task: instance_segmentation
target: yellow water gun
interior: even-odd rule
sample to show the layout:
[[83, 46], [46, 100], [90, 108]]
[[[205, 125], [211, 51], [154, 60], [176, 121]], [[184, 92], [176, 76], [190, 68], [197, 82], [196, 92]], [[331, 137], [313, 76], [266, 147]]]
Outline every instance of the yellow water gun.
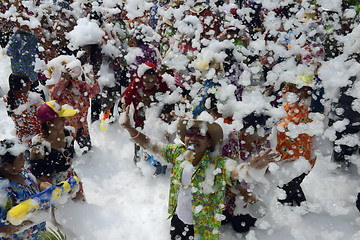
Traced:
[[72, 190], [79, 185], [79, 179], [75, 176], [73, 176], [68, 179], [59, 183], [60, 184], [53, 185], [45, 190], [39, 193], [34, 195], [27, 200], [15, 206], [8, 211], [7, 215], [7, 219], [11, 224], [16, 225], [20, 225], [24, 221], [30, 218], [32, 214], [41, 209], [45, 209], [54, 205], [58, 201], [60, 197], [68, 193]]

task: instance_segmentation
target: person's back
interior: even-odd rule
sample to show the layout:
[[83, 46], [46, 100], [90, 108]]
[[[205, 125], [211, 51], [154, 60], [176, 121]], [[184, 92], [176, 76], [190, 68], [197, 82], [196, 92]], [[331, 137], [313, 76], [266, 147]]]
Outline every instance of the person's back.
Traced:
[[16, 134], [20, 141], [21, 142], [31, 145], [31, 141], [32, 137], [40, 133], [41, 123], [36, 115], [36, 111], [39, 106], [43, 103], [43, 99], [41, 95], [36, 92], [30, 91], [31, 85], [31, 81], [27, 75], [20, 73], [12, 73], [9, 77], [9, 90], [6, 96], [4, 96], [4, 102], [6, 103], [8, 114], [12, 119], [14, 121]]
[[38, 41], [36, 37], [31, 33], [20, 29], [14, 33], [7, 45], [7, 54], [11, 60], [11, 68], [13, 72], [21, 72], [29, 76], [29, 77], [33, 82], [37, 82], [38, 78], [38, 73], [35, 72], [35, 59], [37, 54], [39, 53], [38, 48]]

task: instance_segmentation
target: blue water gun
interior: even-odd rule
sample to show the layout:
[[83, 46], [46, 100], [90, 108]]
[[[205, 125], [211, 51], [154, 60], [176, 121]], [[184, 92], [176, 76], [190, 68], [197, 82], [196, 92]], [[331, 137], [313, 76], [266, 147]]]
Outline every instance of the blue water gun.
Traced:
[[20, 225], [24, 221], [30, 218], [32, 214], [39, 210], [48, 208], [54, 205], [59, 199], [61, 197], [65, 195], [74, 189], [79, 186], [79, 179], [75, 176], [73, 176], [68, 179], [59, 183], [60, 184], [53, 185], [45, 190], [39, 193], [32, 196], [32, 197], [10, 209], [7, 214], [7, 219], [11, 224], [16, 225]]

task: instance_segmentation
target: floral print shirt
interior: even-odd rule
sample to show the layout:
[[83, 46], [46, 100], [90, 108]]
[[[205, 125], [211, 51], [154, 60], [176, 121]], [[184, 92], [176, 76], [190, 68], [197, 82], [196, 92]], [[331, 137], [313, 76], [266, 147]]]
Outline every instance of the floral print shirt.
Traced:
[[[227, 171], [226, 166], [226, 159], [222, 157], [211, 157], [209, 151], [206, 151], [203, 157], [199, 163], [195, 168], [192, 178], [191, 184], [192, 196], [192, 206], [194, 225], [194, 233], [195, 239], [219, 239], [219, 229], [224, 216], [222, 215], [224, 204], [226, 185], [230, 184], [230, 172]], [[174, 214], [176, 209], [179, 191], [180, 191], [183, 168], [182, 162], [184, 161], [181, 155], [186, 150], [184, 145], [165, 145], [163, 149], [162, 155], [165, 160], [173, 165], [170, 187], [169, 206], [169, 213], [171, 218]]]
[[[249, 163], [252, 157], [256, 155], [262, 153], [260, 152], [269, 148], [270, 148], [270, 142], [265, 138], [259, 138], [254, 144], [253, 148], [249, 151], [247, 150], [245, 141], [244, 140], [241, 131], [233, 130], [228, 136], [228, 140], [224, 145], [222, 151], [222, 156], [231, 158], [235, 160], [238, 164], [245, 163]], [[237, 194], [232, 191], [232, 187], [228, 186], [227, 188], [225, 200], [225, 207], [230, 214], [234, 215], [235, 208], [237, 207], [235, 203]], [[241, 187], [245, 189], [249, 189], [250, 184], [244, 181], [240, 182], [242, 183], [238, 183]], [[246, 207], [246, 205], [239, 207]]]
[[[21, 202], [26, 200], [35, 194], [40, 193], [37, 183], [36, 178], [27, 170], [23, 170], [21, 174], [25, 180], [25, 184], [20, 184], [12, 181], [5, 178], [0, 177], [0, 189], [1, 193], [0, 200], [0, 226], [6, 225], [6, 220], [7, 212], [13, 207]], [[0, 239], [5, 240], [15, 240], [30, 239], [37, 240], [39, 231], [45, 231], [45, 222], [33, 226], [21, 232], [10, 235], [4, 236]]]
[[58, 81], [58, 82], [50, 91], [50, 98], [57, 101], [59, 104], [63, 105], [67, 104], [78, 110], [78, 113], [72, 117], [66, 118], [65, 126], [71, 126], [75, 128], [75, 133], [74, 131], [73, 136], [76, 140], [76, 134], [79, 129], [83, 128], [82, 134], [85, 136], [89, 135], [88, 123], [87, 118], [90, 105], [90, 99], [94, 98], [100, 91], [100, 87], [98, 83], [92, 84], [88, 84], [87, 82], [77, 79], [71, 80], [72, 88], [70, 89], [65, 87], [62, 83], [62, 81]]
[[[33, 99], [26, 94], [19, 94], [15, 95], [16, 99], [15, 104], [16, 104], [16, 108], [11, 116], [15, 126], [16, 135], [21, 143], [27, 143], [30, 147], [31, 143], [32, 137], [40, 133], [41, 127], [41, 123], [37, 116], [37, 109], [43, 102], [40, 97]], [[4, 98], [4, 102], [7, 103], [7, 94]]]
[[311, 166], [313, 167], [315, 163], [316, 158], [311, 158], [312, 148], [312, 137], [305, 133], [299, 134], [295, 139], [288, 135], [289, 129], [288, 127], [290, 123], [297, 125], [309, 123], [311, 120], [308, 116], [309, 112], [308, 107], [296, 104], [286, 103], [284, 107], [287, 114], [278, 124], [278, 129], [283, 129], [283, 131], [278, 130], [277, 135], [277, 142], [276, 151], [281, 154], [281, 160], [293, 160], [297, 159], [301, 156], [308, 160]]
[[241, 132], [236, 130], [232, 130], [234, 131], [228, 135], [228, 139], [226, 143], [224, 145], [222, 150], [222, 154], [224, 157], [228, 157], [233, 159], [237, 161], [239, 163], [244, 163], [242, 162], [248, 163], [252, 157], [258, 154], [263, 150], [265, 150], [270, 147], [270, 143], [268, 140], [264, 139], [260, 139], [254, 143], [254, 147], [251, 151], [247, 151], [245, 146], [245, 142], [243, 139]]

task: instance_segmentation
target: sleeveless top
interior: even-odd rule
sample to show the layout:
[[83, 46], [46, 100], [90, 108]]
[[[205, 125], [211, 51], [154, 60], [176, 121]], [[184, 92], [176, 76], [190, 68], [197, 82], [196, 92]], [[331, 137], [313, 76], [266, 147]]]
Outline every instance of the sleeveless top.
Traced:
[[37, 178], [44, 175], [50, 176], [53, 174], [65, 171], [71, 167], [72, 163], [72, 159], [75, 154], [74, 143], [73, 138], [68, 130], [64, 129], [64, 131], [66, 138], [66, 144], [65, 148], [57, 149], [51, 148], [45, 143], [38, 142], [33, 145], [36, 146], [41, 146], [45, 153], [45, 157], [41, 159], [33, 160], [29, 160], [29, 169]]

